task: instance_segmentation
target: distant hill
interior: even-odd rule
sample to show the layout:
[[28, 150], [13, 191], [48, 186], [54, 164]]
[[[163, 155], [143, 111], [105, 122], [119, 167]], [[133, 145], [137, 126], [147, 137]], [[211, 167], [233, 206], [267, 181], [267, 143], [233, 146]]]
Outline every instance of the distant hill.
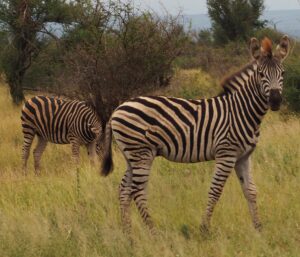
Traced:
[[[291, 36], [296, 37], [300, 39], [300, 9], [298, 10], [286, 10], [266, 11], [261, 19], [265, 19], [269, 21], [269, 26], [272, 27], [276, 26], [276, 29]], [[190, 21], [191, 23], [191, 27], [196, 30], [203, 29], [211, 27], [211, 22], [209, 16], [206, 14], [197, 14], [195, 15], [184, 15], [185, 22], [187, 26]]]

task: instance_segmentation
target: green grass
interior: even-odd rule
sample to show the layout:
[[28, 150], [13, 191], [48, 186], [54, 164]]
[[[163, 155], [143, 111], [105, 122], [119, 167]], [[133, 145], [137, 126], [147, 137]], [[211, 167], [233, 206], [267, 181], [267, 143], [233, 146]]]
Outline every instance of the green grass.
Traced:
[[169, 162], [160, 158], [156, 158], [149, 183], [149, 208], [160, 233], [157, 237], [152, 237], [142, 222], [134, 206], [132, 206], [133, 230], [133, 245], [122, 232], [120, 221], [118, 197], [118, 187], [126, 166], [121, 154], [116, 148], [114, 152], [115, 169], [113, 174], [106, 178], [100, 177], [97, 169], [90, 167], [84, 149], [82, 149], [81, 169], [78, 174], [71, 163], [69, 146], [48, 145], [42, 160], [42, 175], [38, 177], [33, 174], [32, 155], [29, 162], [30, 174], [26, 177], [22, 176], [21, 163], [21, 154], [22, 138], [20, 122], [20, 107], [14, 107], [8, 97], [8, 89], [1, 85], [0, 90], [0, 246], [0, 257], [77, 256], [95, 257], [100, 256], [122, 257], [145, 256], [183, 257], [188, 256], [215, 257], [232, 256], [259, 257], [299, 257], [300, 243], [300, 119], [291, 116], [285, 117], [277, 113], [269, 113], [264, 121], [260, 141], [253, 157], [254, 178], [259, 191], [258, 198], [259, 211], [264, 228], [260, 234], [253, 229], [247, 205], [235, 174], [230, 177], [214, 213], [212, 221], [211, 234], [204, 239], [201, 235], [199, 229], [200, 220], [206, 205], [208, 191], [212, 174], [213, 162], [198, 164], [178, 164]]

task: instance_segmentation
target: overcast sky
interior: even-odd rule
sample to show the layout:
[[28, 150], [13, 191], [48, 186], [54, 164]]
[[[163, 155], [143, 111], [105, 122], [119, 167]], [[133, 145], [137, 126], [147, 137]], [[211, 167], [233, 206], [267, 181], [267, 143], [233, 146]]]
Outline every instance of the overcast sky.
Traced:
[[[154, 10], [160, 12], [162, 4], [170, 13], [176, 13], [180, 10], [182, 10], [184, 14], [194, 14], [207, 13], [206, 0], [134, 0], [137, 5], [141, 4], [142, 7], [152, 8]], [[300, 0], [265, 0], [266, 10], [273, 10], [300, 9]]]

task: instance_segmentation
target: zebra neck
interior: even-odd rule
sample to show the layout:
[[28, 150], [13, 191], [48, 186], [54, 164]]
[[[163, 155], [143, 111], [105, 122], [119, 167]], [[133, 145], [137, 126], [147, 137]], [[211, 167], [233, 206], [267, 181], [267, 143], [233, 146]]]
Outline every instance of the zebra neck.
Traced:
[[258, 74], [257, 68], [257, 64], [254, 62], [249, 64], [242, 69], [238, 72], [226, 80], [223, 85], [226, 94], [232, 99], [231, 108], [232, 115], [238, 117], [241, 122], [250, 129], [254, 132], [259, 130], [260, 124], [268, 109], [268, 102], [266, 97], [262, 93], [260, 85], [260, 80]]
[[[257, 63], [254, 61], [245, 66], [241, 69], [235, 73], [225, 78], [221, 84], [226, 94], [232, 94], [238, 91], [247, 86], [249, 86], [249, 84], [257, 83]], [[256, 81], [254, 83], [253, 79], [254, 80]], [[248, 83], [251, 82], [253, 83]]]

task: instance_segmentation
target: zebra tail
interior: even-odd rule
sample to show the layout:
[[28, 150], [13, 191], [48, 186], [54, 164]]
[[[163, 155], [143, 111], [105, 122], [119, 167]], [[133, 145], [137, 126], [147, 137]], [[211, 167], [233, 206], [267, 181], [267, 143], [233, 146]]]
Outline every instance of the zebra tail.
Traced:
[[113, 170], [112, 148], [112, 137], [111, 120], [109, 120], [106, 125], [105, 129], [104, 142], [103, 151], [103, 155], [101, 169], [101, 174], [102, 176], [106, 176], [110, 174]]

